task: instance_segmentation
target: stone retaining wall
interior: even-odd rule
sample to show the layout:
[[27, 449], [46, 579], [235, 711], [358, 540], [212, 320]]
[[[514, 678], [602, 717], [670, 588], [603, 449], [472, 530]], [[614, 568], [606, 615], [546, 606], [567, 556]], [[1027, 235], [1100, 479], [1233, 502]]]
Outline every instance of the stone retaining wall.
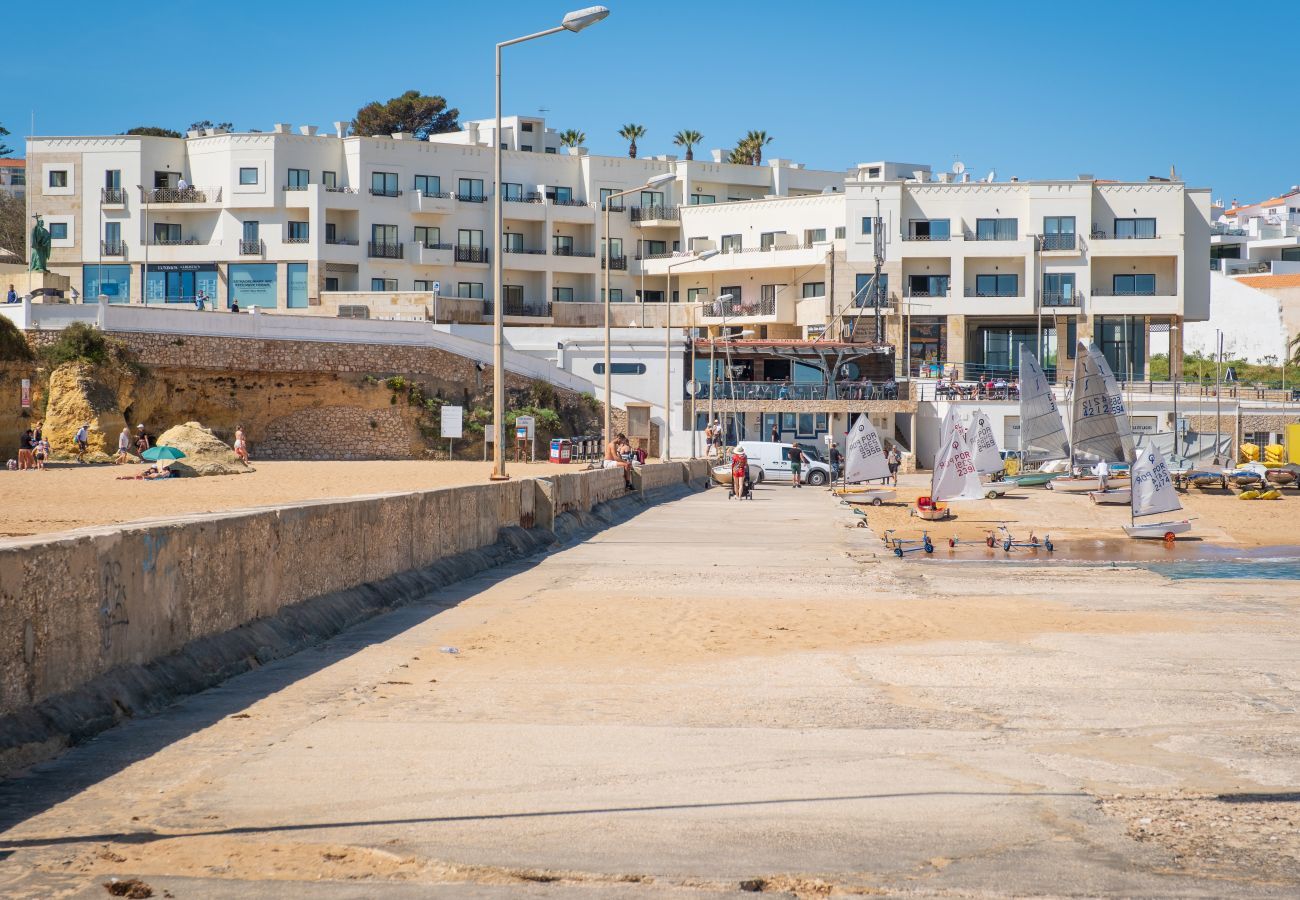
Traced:
[[[625, 495], [621, 469], [563, 472], [541, 478], [303, 504], [84, 529], [56, 535], [0, 541], [0, 774], [57, 750], [68, 741], [111, 725], [116, 715], [133, 715], [141, 685], [157, 682], [139, 673], [185, 649], [312, 601], [375, 585], [350, 621], [398, 602], [380, 583], [498, 545], [510, 532], [550, 533], [561, 515], [582, 518]], [[649, 464], [641, 469], [641, 498], [705, 475], [704, 463]], [[197, 690], [230, 674], [230, 660], [224, 658], [219, 673], [202, 671], [208, 663], [202, 652], [182, 666]], [[113, 681], [111, 673], [135, 673]]]

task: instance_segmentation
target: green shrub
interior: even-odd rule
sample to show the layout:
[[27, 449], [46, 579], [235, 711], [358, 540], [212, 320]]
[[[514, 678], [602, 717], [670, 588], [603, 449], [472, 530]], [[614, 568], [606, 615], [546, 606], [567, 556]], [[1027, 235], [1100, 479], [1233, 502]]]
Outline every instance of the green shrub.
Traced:
[[0, 316], [0, 361], [27, 361], [32, 360], [34, 356], [21, 331], [7, 318]]
[[114, 348], [102, 332], [85, 323], [77, 322], [67, 326], [60, 332], [56, 341], [42, 348], [41, 357], [51, 368], [70, 362], [86, 362], [97, 365], [106, 364], [112, 360]]

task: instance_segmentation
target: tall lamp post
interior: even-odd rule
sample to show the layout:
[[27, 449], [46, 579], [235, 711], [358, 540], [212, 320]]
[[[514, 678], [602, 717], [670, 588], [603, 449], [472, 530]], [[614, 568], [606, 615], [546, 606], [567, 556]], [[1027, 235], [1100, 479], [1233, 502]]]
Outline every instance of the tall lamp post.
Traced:
[[147, 296], [148, 260], [150, 239], [149, 228], [149, 203], [142, 185], [137, 185], [141, 198], [144, 210], [144, 259], [142, 275], [141, 303], [147, 305], [148, 300]]
[[495, 130], [493, 135], [494, 167], [493, 195], [494, 247], [492, 253], [494, 305], [493, 344], [493, 394], [494, 464], [491, 480], [504, 480], [508, 478], [505, 468], [504, 437], [505, 402], [504, 373], [503, 278], [500, 241], [503, 215], [501, 189], [503, 175], [501, 147], [502, 127], [501, 99], [502, 93], [502, 48], [565, 31], [577, 33], [607, 17], [610, 11], [604, 6], [593, 6], [567, 13], [559, 26], [496, 44], [495, 49]]
[[606, 196], [602, 202], [604, 231], [602, 241], [604, 328], [604, 406], [603, 439], [606, 446], [612, 438], [612, 373], [611, 350], [611, 304], [610, 277], [611, 259], [609, 255], [610, 231], [610, 207], [611, 201], [636, 193], [654, 188], [675, 180], [676, 176], [672, 173], [663, 173], [648, 180], [645, 184]]
[[[664, 430], [661, 441], [661, 461], [666, 462], [670, 461], [670, 427], [672, 391], [671, 380], [671, 324], [672, 294], [671, 287], [672, 269], [677, 266], [708, 259], [718, 254], [719, 250], [711, 249], [690, 257], [666, 264], [666, 303], [664, 352], [665, 370], [665, 409]], [[690, 378], [694, 378], [693, 366]], [[694, 420], [692, 420], [692, 430], [694, 430]]]

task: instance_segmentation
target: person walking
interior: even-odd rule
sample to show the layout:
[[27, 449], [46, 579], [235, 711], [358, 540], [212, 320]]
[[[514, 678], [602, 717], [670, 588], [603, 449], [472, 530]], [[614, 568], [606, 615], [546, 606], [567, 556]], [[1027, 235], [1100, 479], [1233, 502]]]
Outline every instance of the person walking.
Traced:
[[131, 445], [131, 434], [128, 426], [124, 425], [119, 435], [118, 442], [118, 452], [114, 460], [114, 464], [126, 464], [129, 460], [129, 452]]
[[33, 457], [36, 470], [44, 470], [46, 461], [50, 454], [50, 446], [47, 440], [42, 437], [35, 442], [33, 449]]
[[246, 437], [241, 425], [236, 428], [234, 447], [234, 453], [245, 463], [249, 463], [249, 455]]
[[739, 499], [743, 499], [745, 492], [745, 483], [748, 476], [748, 461], [744, 449], [737, 447], [733, 453], [731, 462], [732, 482], [732, 491], [734, 496]]
[[230, 312], [235, 313], [239, 313], [240, 309], [239, 304], [237, 299], [232, 299], [230, 306]]
[[897, 486], [898, 471], [901, 464], [901, 454], [896, 446], [892, 446], [887, 457], [887, 463], [891, 479], [894, 486]]
[[144, 451], [148, 450], [150, 446], [150, 441], [145, 429], [144, 423], [137, 424], [137, 430], [135, 440], [137, 455], [143, 455]]
[[1099, 487], [1099, 491], [1104, 492], [1108, 490], [1110, 471], [1109, 463], [1103, 459], [1096, 464], [1095, 473], [1098, 479]]
[[797, 488], [802, 487], [801, 480], [801, 471], [803, 459], [803, 452], [796, 443], [792, 443], [790, 449], [789, 456], [792, 475], [792, 487]]
[[838, 480], [842, 461], [842, 454], [835, 442], [831, 441], [829, 448], [828, 455], [831, 471], [831, 482]]
[[706, 426], [704, 438], [705, 438], [706, 449], [706, 453], [712, 456], [713, 450], [713, 440], [714, 430], [711, 423]]
[[84, 423], [76, 433], [74, 440], [77, 450], [77, 460], [79, 464], [85, 464], [85, 455], [88, 449], [89, 423]]
[[28, 428], [21, 432], [19, 437], [18, 466], [19, 470], [26, 470], [33, 467], [33, 448], [34, 438], [32, 429]]
[[780, 431], [779, 426], [775, 421], [771, 427], [770, 438], [771, 442], [778, 443], [780, 439]]

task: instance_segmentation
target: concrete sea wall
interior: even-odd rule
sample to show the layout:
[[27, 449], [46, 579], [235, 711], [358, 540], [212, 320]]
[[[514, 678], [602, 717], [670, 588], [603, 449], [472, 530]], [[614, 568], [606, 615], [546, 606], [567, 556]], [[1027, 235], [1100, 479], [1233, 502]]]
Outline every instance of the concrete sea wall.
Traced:
[[206, 687], [270, 658], [285, 655], [396, 604], [414, 601], [443, 585], [553, 544], [557, 534], [572, 534], [635, 505], [702, 484], [708, 472], [704, 461], [647, 465], [638, 472], [639, 491], [626, 493], [621, 470], [574, 471], [541, 478], [88, 528], [61, 534], [0, 542], [0, 775], [49, 755], [126, 717], [159, 708], [176, 696]]

